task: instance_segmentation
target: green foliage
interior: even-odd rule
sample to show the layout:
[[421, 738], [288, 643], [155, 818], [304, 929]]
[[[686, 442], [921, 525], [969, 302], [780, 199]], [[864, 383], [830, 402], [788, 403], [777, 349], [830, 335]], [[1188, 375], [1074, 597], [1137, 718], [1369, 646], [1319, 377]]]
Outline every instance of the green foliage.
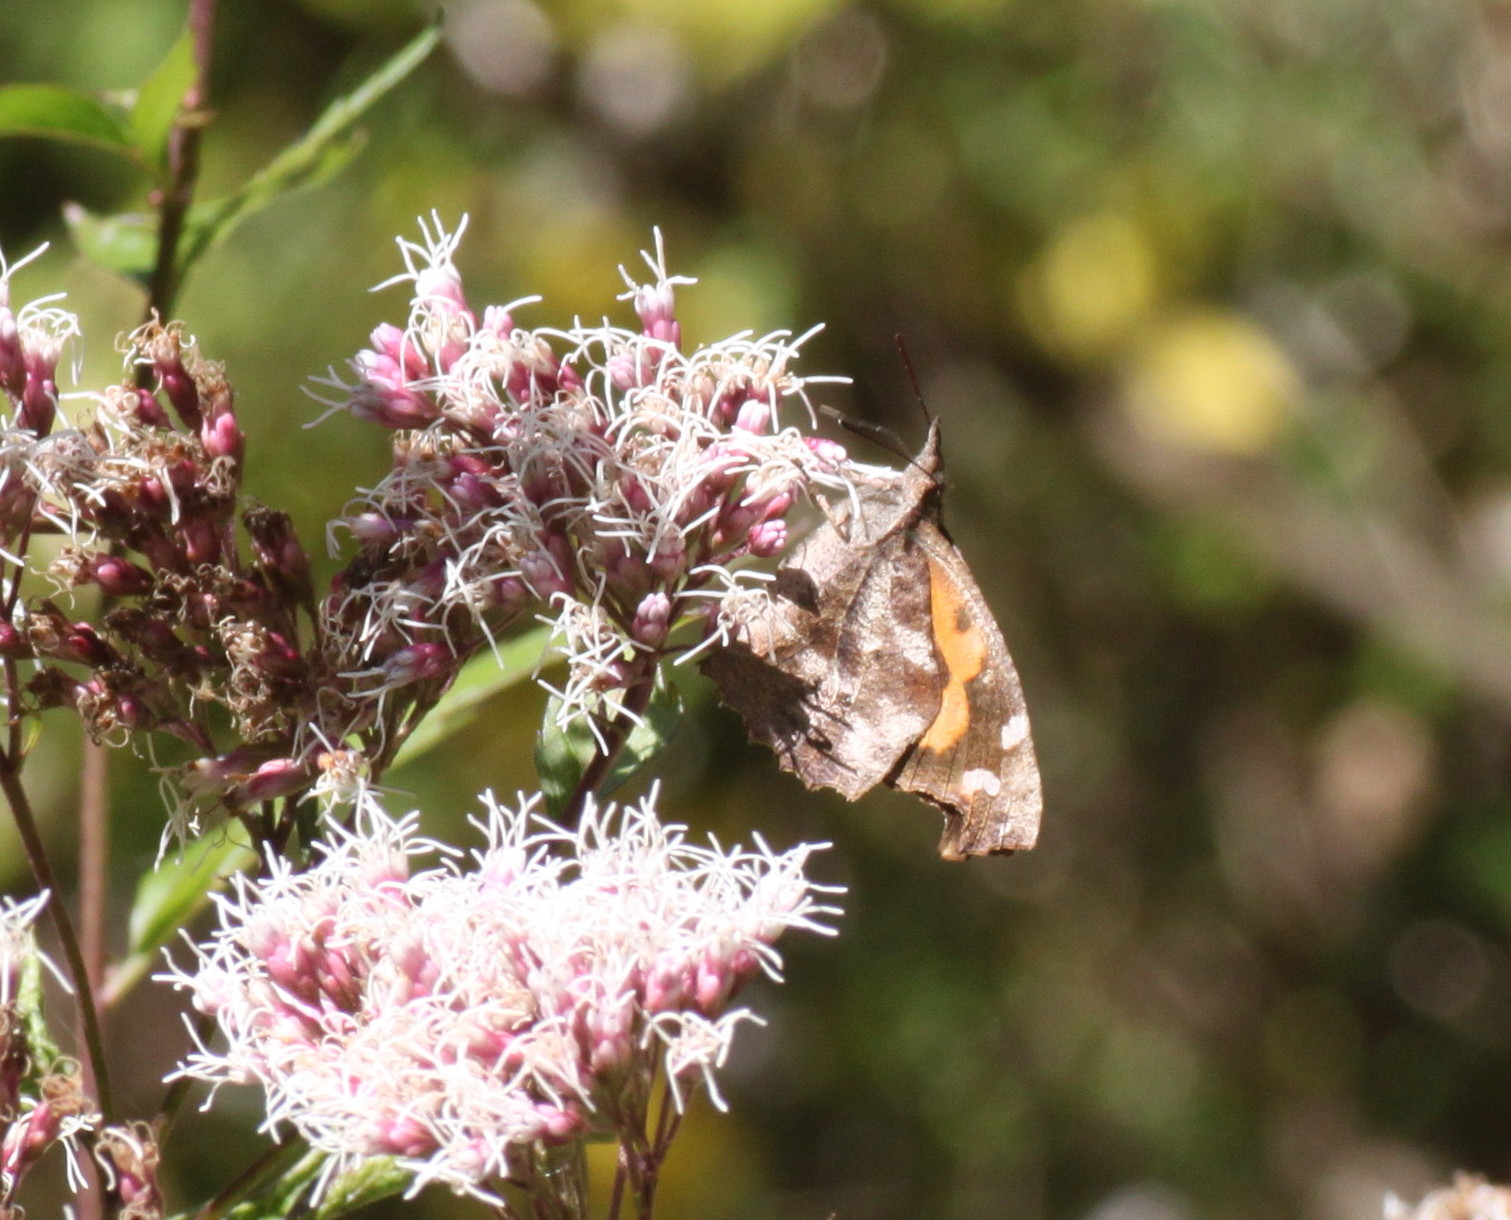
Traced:
[[124, 958], [114, 967], [110, 982], [113, 991], [122, 995], [161, 961], [161, 950], [208, 904], [210, 895], [224, 887], [230, 877], [256, 864], [256, 854], [231, 827], [206, 833], [167, 856], [154, 869], [141, 874], [128, 919], [129, 944]]
[[[548, 704], [545, 720], [535, 743], [535, 763], [547, 811], [553, 817], [562, 815], [576, 793], [585, 774], [607, 743], [612, 744], [611, 731], [600, 723], [598, 733], [581, 715], [561, 723], [559, 698], [553, 697]], [[634, 721], [594, 791], [600, 799], [607, 797], [663, 752], [681, 721], [683, 709], [680, 693], [662, 672], [658, 672], [648, 706]]]
[[[204, 255], [248, 217], [287, 194], [326, 183], [353, 161], [365, 138], [352, 126], [380, 99], [413, 72], [440, 41], [440, 29], [429, 26], [354, 89], [331, 103], [304, 136], [290, 144], [232, 193], [191, 207], [178, 255], [178, 280], [182, 280]], [[0, 135], [33, 135], [94, 145], [128, 157], [150, 174], [158, 187], [166, 186], [168, 140], [175, 123], [185, 120], [180, 108], [194, 75], [191, 37], [187, 29], [138, 91], [129, 113], [72, 90], [47, 85], [17, 85], [0, 89]], [[67, 212], [70, 229], [81, 251], [99, 264], [145, 284], [156, 263], [158, 234], [155, 214], [130, 212], [100, 217], [75, 204]], [[188, 116], [187, 121], [202, 124], [206, 116]]]
[[395, 768], [415, 761], [476, 721], [495, 697], [531, 678], [539, 667], [551, 634], [549, 627], [537, 627], [503, 643], [497, 649], [481, 653], [467, 664], [446, 694], [405, 741], [394, 761]]
[[[341, 418], [307, 434], [297, 387], [399, 312], [360, 290], [393, 272], [393, 235], [414, 236], [414, 216], [473, 217], [460, 260], [479, 294], [500, 302], [539, 292], [546, 311], [593, 310], [657, 223], [676, 270], [704, 278], [679, 292], [690, 342], [746, 327], [825, 323], [799, 367], [854, 376], [818, 400], [916, 437], [918, 409], [891, 347], [900, 330], [947, 450], [946, 519], [997, 612], [1024, 680], [1047, 782], [1043, 844], [1014, 859], [945, 867], [932, 812], [892, 793], [849, 808], [777, 775], [730, 718], [711, 710], [626, 752], [656, 758], [678, 818], [727, 836], [831, 839], [848, 915], [834, 944], [797, 947], [778, 1020], [746, 1084], [731, 1088], [732, 1117], [699, 1125], [667, 1167], [665, 1220], [1379, 1214], [1379, 1195], [1419, 1189], [1412, 1165], [1507, 1173], [1511, 1124], [1511, 294], [1506, 289], [1505, 33], [1497, 13], [1433, 0], [883, 0], [873, 5], [543, 4], [544, 41], [459, 36], [398, 99], [367, 110], [366, 150], [338, 179], [320, 173], [350, 150], [336, 81], [386, 30], [354, 4], [226, 5], [214, 125], [205, 141], [211, 200], [193, 219], [190, 243], [212, 270], [188, 320], [237, 385], [260, 493], [297, 500], [311, 539], [385, 458], [369, 428]], [[92, 259], [139, 275], [156, 234], [100, 162], [149, 176], [172, 70], [129, 113], [70, 89], [0, 89], [0, 128], [113, 151], [32, 175], [35, 142], [5, 142], [0, 227], [9, 252], [36, 244], [65, 196], [89, 200], [74, 233]], [[95, 77], [117, 59], [113, 0], [81, 0], [66, 24], [50, 0], [0, 4], [11, 80]], [[534, 704], [491, 696], [525, 671], [485, 657], [406, 746], [405, 758], [487, 729], [490, 774], [527, 776]], [[536, 762], [559, 808], [592, 760], [588, 739], [547, 733]], [[232, 1142], [182, 1121], [184, 1180], [215, 1167], [224, 1182]], [[150, 782], [118, 833], [151, 852], [163, 821]], [[440, 1195], [373, 1214], [467, 1215], [468, 1204]], [[1314, 1048], [1347, 1045], [1349, 1064], [1321, 1070]], [[456, 809], [467, 793], [422, 791], [415, 803]], [[147, 924], [187, 916], [194, 883]]]
[[368, 109], [412, 72], [436, 46], [441, 37], [438, 26], [425, 29], [369, 77], [358, 88], [332, 102], [303, 137], [288, 146], [235, 191], [219, 199], [201, 204], [192, 209], [180, 262], [185, 272], [247, 217], [293, 191], [314, 187], [326, 182], [348, 165], [362, 146], [365, 137], [351, 128]]
[[118, 109], [74, 90], [52, 85], [13, 85], [0, 88], [0, 135], [27, 135], [86, 144], [128, 157], [133, 150], [128, 124]]
[[170, 134], [180, 117], [185, 98], [193, 82], [195, 71], [192, 35], [186, 28], [158, 67], [141, 85], [130, 113], [130, 126], [133, 145], [142, 162], [159, 182], [165, 181], [168, 169], [168, 147]]

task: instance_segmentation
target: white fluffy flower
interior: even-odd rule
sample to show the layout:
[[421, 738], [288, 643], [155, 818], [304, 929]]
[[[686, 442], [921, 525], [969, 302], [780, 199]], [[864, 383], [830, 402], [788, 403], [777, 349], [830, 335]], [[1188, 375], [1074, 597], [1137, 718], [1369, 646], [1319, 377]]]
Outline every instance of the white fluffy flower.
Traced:
[[415, 816], [394, 820], [367, 794], [353, 832], [334, 833], [320, 863], [302, 874], [274, 861], [265, 880], [243, 880], [220, 902], [220, 926], [197, 952], [195, 968], [168, 976], [221, 1024], [227, 1049], [195, 1053], [180, 1072], [211, 1082], [259, 1082], [268, 1094], [268, 1126], [286, 1121], [332, 1158], [332, 1174], [367, 1156], [390, 1155], [415, 1174], [416, 1188], [431, 1180], [489, 1198], [521, 1149], [617, 1129], [663, 1071], [679, 1104], [690, 1087], [713, 1086], [736, 1024], [750, 1015], [729, 1005], [742, 983], [758, 971], [777, 978], [780, 960], [773, 943], [787, 927], [829, 932], [822, 919], [834, 913], [802, 872], [812, 844], [784, 853], [696, 846], [656, 818], [652, 798], [630, 808], [589, 808], [579, 831], [566, 831], [535, 815], [533, 798], [510, 810], [487, 798], [486, 844], [467, 865], [453, 856], [419, 872], [409, 866], [417, 857], [445, 850], [418, 837]]

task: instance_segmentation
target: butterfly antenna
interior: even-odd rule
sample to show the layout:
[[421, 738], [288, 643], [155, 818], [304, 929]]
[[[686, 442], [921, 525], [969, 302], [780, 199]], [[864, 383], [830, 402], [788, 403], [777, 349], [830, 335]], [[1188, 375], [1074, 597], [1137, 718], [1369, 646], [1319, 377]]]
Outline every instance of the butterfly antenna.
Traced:
[[[901, 439], [894, 430], [884, 425], [849, 415], [825, 404], [820, 404], [819, 411], [835, 421], [843, 428], [876, 444], [912, 466], [920, 466], [917, 457]], [[934, 422], [926, 404], [916, 372], [909, 356], [902, 336], [898, 334], [894, 339], [909, 382], [926, 421], [932, 427]]]
[[927, 424], [933, 424], [933, 417], [928, 407], [913, 363], [907, 349], [904, 337], [901, 333], [894, 334], [894, 342], [916, 400]]

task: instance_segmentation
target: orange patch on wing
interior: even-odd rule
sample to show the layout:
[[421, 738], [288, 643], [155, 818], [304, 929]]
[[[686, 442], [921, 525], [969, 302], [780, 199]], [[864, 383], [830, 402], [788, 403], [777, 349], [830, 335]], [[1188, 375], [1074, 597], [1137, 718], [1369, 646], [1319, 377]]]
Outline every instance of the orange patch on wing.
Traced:
[[945, 666], [946, 680], [938, 714], [918, 743], [919, 748], [943, 754], [954, 748], [964, 736], [969, 726], [970, 713], [967, 687], [983, 670], [988, 655], [985, 637], [965, 613], [966, 605], [945, 567], [929, 555], [933, 642]]

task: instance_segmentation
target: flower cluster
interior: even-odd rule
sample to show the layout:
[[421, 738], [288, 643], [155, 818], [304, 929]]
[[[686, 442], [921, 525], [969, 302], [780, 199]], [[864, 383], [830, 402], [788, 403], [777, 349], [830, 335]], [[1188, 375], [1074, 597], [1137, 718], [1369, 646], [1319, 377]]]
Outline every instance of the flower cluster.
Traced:
[[791, 370], [801, 342], [783, 331], [760, 338], [743, 335], [684, 353], [674, 307], [676, 285], [691, 282], [668, 275], [661, 251], [645, 256], [655, 281], [645, 286], [625, 275], [639, 330], [608, 325], [528, 330], [515, 323], [514, 306], [471, 308], [452, 258], [461, 233], [447, 236], [436, 223], [424, 246], [402, 243], [415, 293], [406, 327], [380, 326], [353, 363], [354, 385], [332, 377], [334, 405], [398, 431], [394, 468], [341, 523], [364, 544], [342, 593], [326, 607], [326, 638], [356, 652], [342, 667], [368, 671], [378, 694], [452, 668], [466, 621], [481, 629], [535, 607], [549, 607], [570, 671], [562, 696], [563, 717], [617, 709], [623, 692], [645, 682], [676, 623], [701, 611], [705, 632], [718, 629], [718, 604], [741, 580], [731, 564], [745, 556], [769, 557], [783, 549], [788, 511], [815, 486], [846, 487], [844, 450], [783, 421], [796, 403], [802, 423], [812, 424], [804, 380]]
[[1482, 1178], [1468, 1174], [1457, 1174], [1451, 1186], [1432, 1191], [1414, 1208], [1394, 1195], [1387, 1196], [1384, 1208], [1385, 1220], [1511, 1220], [1511, 1189], [1489, 1184]]
[[[220, 923], [192, 970], [168, 976], [218, 1021], [228, 1043], [223, 1053], [200, 1050], [181, 1071], [209, 1082], [260, 1082], [268, 1096], [268, 1125], [287, 1120], [313, 1145], [332, 1154], [332, 1175], [370, 1156], [395, 1156], [420, 1185], [434, 1180], [487, 1198], [542, 1149], [594, 1133], [643, 1133], [653, 1081], [663, 1072], [679, 1109], [688, 1088], [713, 1084], [736, 1025], [751, 1014], [729, 1006], [745, 981], [759, 972], [777, 978], [780, 960], [773, 943], [789, 927], [829, 932], [822, 919], [834, 913], [802, 871], [812, 845], [781, 853], [696, 847], [654, 815], [653, 799], [623, 810], [590, 808], [572, 833], [535, 816], [533, 799], [510, 811], [488, 799], [487, 844], [465, 868], [454, 854], [417, 836], [415, 815], [395, 820], [366, 794], [353, 832], [333, 831], [319, 864], [300, 874], [275, 859], [260, 882], [241, 878], [233, 894], [219, 899]], [[436, 867], [414, 872], [412, 861], [432, 851], [449, 855]]]
[[[307, 658], [315, 612], [308, 562], [285, 514], [240, 503], [244, 440], [224, 369], [203, 357], [180, 328], [152, 322], [126, 339], [127, 379], [95, 397], [95, 412], [79, 428], [55, 433], [31, 448], [24, 482], [35, 503], [27, 530], [65, 533], [70, 539], [48, 571], [61, 590], [94, 589], [108, 601], [100, 623], [80, 621], [54, 600], [35, 602], [0, 628], [0, 655], [36, 665], [26, 689], [34, 707], [74, 706], [95, 738], [120, 743], [133, 735], [160, 730], [181, 739], [202, 760], [190, 773], [204, 785], [211, 776], [215, 801], [233, 809], [308, 786], [315, 777], [311, 759], [293, 784], [295, 734], [319, 703], [320, 674]], [[238, 745], [223, 758], [224, 712]]]
[[45, 894], [21, 904], [8, 899], [0, 907], [0, 1216], [9, 1216], [20, 1181], [51, 1147], [61, 1143], [67, 1154], [71, 1177], [77, 1178], [77, 1139], [94, 1129], [99, 1120], [82, 1089], [77, 1065], [59, 1056], [46, 1032], [41, 1013], [41, 970], [53, 968], [37, 947], [31, 926], [47, 900]]
[[[459, 238], [433, 226], [422, 245], [401, 242], [414, 294], [406, 327], [378, 326], [349, 383], [331, 376], [335, 407], [395, 430], [393, 468], [331, 527], [332, 541], [350, 534], [359, 548], [324, 596], [313, 588], [309, 561], [285, 514], [241, 503], [244, 438], [227, 375], [175, 324], [148, 323], [127, 339], [125, 379], [97, 396], [80, 427], [54, 432], [57, 358], [76, 322], [44, 302], [8, 311], [8, 272], [0, 266], [0, 387], [14, 404], [14, 425], [0, 433], [0, 556], [18, 564], [33, 533], [62, 531], [70, 540], [49, 571], [60, 590], [94, 589], [108, 600], [99, 623], [78, 619], [65, 601], [45, 600], [0, 614], [0, 658], [31, 663], [30, 709], [73, 706], [100, 741], [162, 731], [187, 744], [192, 759], [175, 770], [180, 832], [209, 807], [240, 813], [312, 790], [342, 792], [383, 772], [411, 728], [494, 635], [530, 613], [550, 618], [569, 668], [558, 715], [598, 726], [635, 711], [667, 653], [719, 637], [728, 595], [751, 581], [740, 560], [773, 556], [786, 544], [788, 511], [815, 489], [848, 487], [845, 452], [788, 422], [812, 423], [804, 380], [791, 371], [801, 338], [741, 335], [689, 353], [682, 351], [673, 277], [649, 254], [652, 284], [627, 283], [640, 328], [522, 329], [508, 307], [471, 308], [452, 258]], [[290, 821], [255, 828], [275, 842]], [[692, 623], [683, 645], [670, 639], [680, 623]]]

